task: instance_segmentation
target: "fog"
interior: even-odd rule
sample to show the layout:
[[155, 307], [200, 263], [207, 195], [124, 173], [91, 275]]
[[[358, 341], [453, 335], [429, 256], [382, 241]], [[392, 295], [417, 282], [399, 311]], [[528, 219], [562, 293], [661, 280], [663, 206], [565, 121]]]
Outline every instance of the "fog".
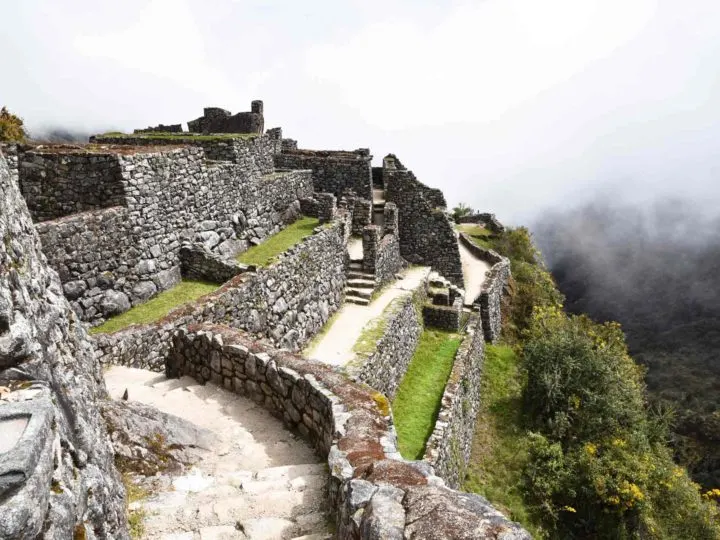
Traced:
[[376, 158], [394, 151], [422, 181], [444, 189], [451, 205], [463, 201], [483, 211], [493, 211], [506, 223], [531, 223], [552, 208], [571, 208], [608, 192], [616, 201], [644, 203], [668, 195], [687, 199], [702, 212], [717, 208], [720, 155], [716, 148], [720, 126], [720, 95], [718, 91], [720, 4], [713, 1], [621, 0], [491, 0], [467, 2], [440, 2], [400, 0], [331, 2], [145, 0], [105, 3], [82, 0], [1, 2], [0, 102], [23, 117], [33, 133], [53, 128], [89, 132], [182, 122], [199, 116], [204, 106], [220, 106], [234, 111], [247, 110], [251, 99], [264, 99], [267, 126], [283, 125], [284, 133], [309, 148], [371, 148]]

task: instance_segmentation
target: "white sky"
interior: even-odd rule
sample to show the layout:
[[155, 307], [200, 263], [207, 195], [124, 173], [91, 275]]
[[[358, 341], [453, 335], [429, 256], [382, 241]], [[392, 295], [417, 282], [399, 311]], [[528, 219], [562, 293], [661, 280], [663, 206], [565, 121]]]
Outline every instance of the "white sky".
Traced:
[[451, 205], [461, 200], [512, 223], [527, 222], [551, 207], [575, 205], [601, 192], [626, 200], [671, 195], [690, 198], [700, 211], [718, 208], [720, 109], [720, 2], [708, 0], [485, 0], [463, 2], [435, 0], [264, 1], [258, 0], [127, 0], [109, 3], [85, 0], [0, 0], [0, 102], [25, 118], [30, 129], [54, 126], [99, 131], [187, 121], [200, 115], [204, 106], [218, 106], [235, 111], [248, 110], [251, 99], [264, 99], [267, 128], [279, 125], [305, 148], [370, 148], [377, 159], [392, 151], [426, 183], [443, 189]]

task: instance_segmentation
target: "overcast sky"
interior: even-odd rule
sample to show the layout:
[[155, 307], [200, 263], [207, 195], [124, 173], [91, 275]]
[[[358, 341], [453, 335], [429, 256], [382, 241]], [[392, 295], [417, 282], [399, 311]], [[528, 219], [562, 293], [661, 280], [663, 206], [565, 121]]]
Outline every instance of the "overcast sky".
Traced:
[[550, 207], [578, 204], [600, 192], [631, 201], [666, 195], [689, 197], [700, 211], [720, 208], [717, 177], [720, 170], [720, 2], [714, 0], [491, 0], [464, 2], [433, 0], [124, 0], [116, 3], [81, 0], [0, 0], [0, 102], [23, 117], [31, 130], [53, 125], [95, 131], [184, 122], [200, 115], [204, 106], [219, 106], [235, 112], [248, 109], [252, 98], [265, 100], [266, 128], [278, 125], [303, 148], [370, 148], [377, 159], [392, 151], [425, 183], [443, 188], [451, 205], [461, 200], [511, 223], [530, 221]]

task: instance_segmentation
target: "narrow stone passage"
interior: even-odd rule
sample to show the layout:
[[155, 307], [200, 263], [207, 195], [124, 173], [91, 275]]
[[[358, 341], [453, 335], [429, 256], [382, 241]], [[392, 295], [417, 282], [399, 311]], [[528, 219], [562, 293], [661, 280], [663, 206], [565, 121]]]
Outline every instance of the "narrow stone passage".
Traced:
[[484, 282], [486, 278], [486, 272], [491, 269], [491, 265], [475, 256], [462, 242], [458, 241], [464, 280], [465, 296], [464, 305], [471, 305], [479, 296]]
[[402, 278], [392, 283], [374, 300], [368, 305], [364, 306], [346, 302], [337, 313], [331, 327], [327, 331], [323, 337], [309, 349], [304, 352], [304, 356], [333, 365], [341, 366], [353, 359], [354, 355], [352, 350], [366, 325], [375, 318], [381, 315], [384, 309], [396, 298], [409, 294], [427, 279], [430, 269], [426, 267], [414, 267], [405, 271]]
[[325, 512], [325, 489], [327, 481], [327, 467], [304, 441], [285, 429], [280, 421], [255, 403], [212, 384], [200, 385], [190, 378], [168, 379], [158, 373], [125, 367], [111, 367], [105, 374], [106, 383], [112, 398], [119, 399], [127, 389], [129, 400], [153, 406], [164, 412], [178, 416], [212, 432], [218, 439], [218, 446], [207, 451], [205, 457], [181, 475], [163, 474], [152, 479], [158, 490], [140, 504], [145, 513], [143, 538], [173, 540], [222, 540], [229, 539], [276, 540], [299, 538], [314, 540], [330, 538], [327, 516]]

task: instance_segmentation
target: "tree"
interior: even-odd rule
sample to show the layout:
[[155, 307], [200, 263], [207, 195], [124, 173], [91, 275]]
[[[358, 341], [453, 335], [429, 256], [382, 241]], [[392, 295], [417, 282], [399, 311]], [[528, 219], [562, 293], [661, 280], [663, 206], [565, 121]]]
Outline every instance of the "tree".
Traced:
[[5, 106], [0, 109], [0, 142], [22, 142], [26, 139], [27, 135], [21, 118], [9, 112]]
[[469, 206], [462, 202], [455, 206], [452, 211], [453, 218], [457, 223], [462, 218], [474, 213], [474, 210]]

